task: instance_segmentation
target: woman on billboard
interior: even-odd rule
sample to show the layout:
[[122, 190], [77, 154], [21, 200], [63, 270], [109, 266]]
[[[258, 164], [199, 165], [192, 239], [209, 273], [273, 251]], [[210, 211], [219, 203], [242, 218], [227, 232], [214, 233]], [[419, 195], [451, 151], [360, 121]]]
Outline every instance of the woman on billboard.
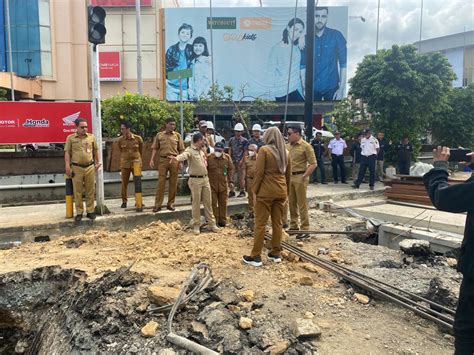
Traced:
[[[270, 52], [269, 57], [270, 82], [272, 83], [271, 91], [276, 101], [285, 101], [288, 94], [288, 101], [304, 101], [302, 94], [302, 84], [300, 67], [302, 42], [304, 41], [304, 35], [305, 25], [303, 21], [298, 18], [291, 19], [283, 32], [282, 41], [273, 46]], [[288, 81], [289, 77], [289, 87], [287, 92]]]
[[211, 57], [210, 57], [206, 40], [202, 37], [197, 37], [193, 43], [193, 57], [191, 65], [193, 72], [193, 76], [189, 80], [190, 87], [189, 88], [189, 99], [195, 101], [196, 101], [203, 95], [207, 94], [211, 86], [212, 79], [211, 68]]

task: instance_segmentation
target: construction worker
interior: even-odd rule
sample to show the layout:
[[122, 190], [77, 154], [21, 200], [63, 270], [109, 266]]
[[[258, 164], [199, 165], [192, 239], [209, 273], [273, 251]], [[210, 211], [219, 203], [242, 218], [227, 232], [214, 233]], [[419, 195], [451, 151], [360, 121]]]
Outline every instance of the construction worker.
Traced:
[[97, 143], [95, 137], [91, 134], [87, 133], [88, 125], [85, 119], [80, 118], [75, 120], [76, 129], [76, 133], [69, 135], [66, 140], [65, 147], [65, 165], [66, 175], [72, 178], [76, 211], [75, 221], [80, 222], [82, 219], [84, 207], [83, 202], [83, 193], [85, 194], [86, 200], [86, 206], [87, 218], [94, 220], [96, 217], [94, 210], [95, 180], [95, 171], [101, 167]]
[[208, 159], [208, 166], [207, 166], [209, 177], [209, 181], [211, 189], [212, 205], [213, 213], [219, 227], [225, 227], [227, 218], [227, 206], [228, 192], [233, 186], [233, 165], [230, 156], [224, 152], [224, 143], [216, 143], [213, 153], [209, 154]]
[[258, 146], [255, 144], [250, 144], [248, 147], [248, 155], [244, 157], [241, 185], [241, 186], [245, 187], [248, 195], [248, 199], [249, 211], [250, 216], [253, 216], [254, 212], [254, 204], [252, 190], [253, 185], [253, 181], [255, 174], [256, 162], [257, 158]]
[[[235, 136], [230, 139], [229, 144], [229, 155], [231, 156], [234, 166], [234, 172], [237, 176], [237, 181], [235, 178], [234, 180], [240, 183], [242, 174], [242, 167], [245, 151], [247, 147], [247, 138], [243, 137], [244, 127], [242, 123], [237, 123], [234, 128]], [[244, 187], [239, 186], [240, 190], [238, 197], [245, 197]], [[229, 192], [229, 197], [235, 197], [235, 189]]]
[[215, 219], [212, 213], [211, 196], [211, 190], [208, 176], [206, 155], [202, 149], [205, 144], [203, 136], [199, 131], [192, 136], [192, 145], [179, 155], [178, 156], [170, 155], [169, 159], [174, 162], [182, 162], [187, 161], [189, 168], [189, 176], [188, 185], [191, 191], [192, 203], [192, 219], [191, 224], [195, 235], [200, 234], [200, 206], [202, 201], [204, 208], [205, 217], [207, 221], [209, 229], [213, 232], [218, 232], [221, 230], [217, 227]]
[[119, 138], [117, 143], [121, 156], [121, 161], [120, 165], [121, 171], [121, 191], [122, 203], [121, 208], [127, 208], [127, 199], [128, 197], [127, 192], [130, 176], [133, 171], [134, 164], [138, 163], [141, 167], [142, 163], [143, 139], [138, 135], [133, 134], [131, 131], [131, 123], [128, 121], [122, 121], [120, 127], [122, 135]]
[[204, 139], [204, 146], [203, 148], [206, 154], [210, 153], [210, 148], [215, 146], [215, 142], [213, 136], [209, 133], [208, 132], [208, 122], [204, 120], [200, 120], [202, 121], [199, 121], [199, 131], [202, 135]]
[[259, 151], [257, 159], [253, 187], [253, 196], [255, 204], [254, 244], [251, 253], [242, 257], [242, 261], [247, 264], [257, 267], [262, 266], [261, 254], [264, 241], [266, 224], [271, 215], [272, 231], [271, 250], [267, 256], [269, 260], [277, 263], [281, 261], [282, 216], [284, 203], [287, 197], [290, 184], [291, 168], [291, 160], [285, 147], [285, 142], [281, 133], [277, 127], [272, 127], [264, 132], [264, 140], [265, 144]]
[[166, 122], [165, 130], [157, 134], [152, 145], [152, 153], [149, 165], [153, 170], [154, 166], [154, 159], [157, 152], [159, 156], [158, 161], [158, 182], [155, 200], [155, 205], [153, 209], [154, 213], [161, 211], [164, 196], [166, 179], [168, 172], [169, 174], [169, 184], [167, 210], [175, 211], [174, 205], [177, 191], [177, 186], [179, 163], [175, 160], [170, 160], [168, 156], [176, 156], [180, 154], [184, 151], [184, 144], [180, 134], [175, 132], [176, 126], [176, 121], [172, 118], [168, 118]]
[[[288, 138], [289, 142], [287, 146], [292, 163], [292, 171], [288, 201], [290, 212], [290, 230], [299, 230], [299, 221], [302, 230], [309, 230], [309, 220], [307, 198], [307, 187], [309, 183], [309, 178], [317, 166], [316, 158], [312, 146], [303, 139], [301, 135], [301, 125], [288, 126]], [[308, 238], [307, 234], [301, 234], [296, 238]]]
[[263, 140], [261, 137], [261, 133], [262, 129], [260, 124], [254, 124], [252, 128], [252, 136], [248, 141], [247, 146], [251, 145], [249, 144], [253, 144], [257, 145], [257, 148], [260, 149], [264, 144]]

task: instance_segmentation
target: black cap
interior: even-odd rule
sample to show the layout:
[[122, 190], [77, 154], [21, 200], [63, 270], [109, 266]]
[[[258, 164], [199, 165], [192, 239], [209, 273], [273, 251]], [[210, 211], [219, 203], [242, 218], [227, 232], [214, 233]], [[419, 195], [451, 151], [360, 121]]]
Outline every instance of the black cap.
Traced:
[[219, 143], [216, 143], [214, 148], [216, 149], [214, 150], [224, 150], [224, 144], [221, 142], [217, 142]]
[[363, 131], [363, 134], [371, 133], [371, 130], [369, 128], [365, 128]]

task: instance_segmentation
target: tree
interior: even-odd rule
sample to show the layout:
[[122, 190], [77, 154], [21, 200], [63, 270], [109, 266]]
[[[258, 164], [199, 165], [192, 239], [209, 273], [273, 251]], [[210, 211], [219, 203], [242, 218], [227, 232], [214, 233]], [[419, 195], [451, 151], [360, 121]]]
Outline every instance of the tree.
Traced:
[[366, 114], [363, 105], [360, 109], [355, 102], [348, 98], [345, 98], [339, 102], [334, 106], [334, 110], [327, 114], [334, 118], [334, 123], [337, 127], [337, 130], [341, 132], [342, 137], [347, 138], [351, 138], [362, 130], [361, 124], [363, 125], [366, 119]]
[[[180, 127], [180, 114], [179, 103], [169, 103], [150, 96], [131, 93], [127, 93], [114, 96], [102, 101], [102, 116], [104, 135], [110, 137], [114, 137], [118, 135], [120, 131], [120, 121], [127, 120], [131, 122], [133, 131], [139, 133], [145, 138], [152, 138], [164, 125], [167, 118], [172, 117], [177, 121], [178, 132]], [[184, 103], [184, 127], [185, 131], [191, 129], [193, 124], [194, 105], [188, 103]]]
[[448, 100], [448, 107], [444, 110], [436, 114], [435, 120], [432, 126], [433, 142], [438, 145], [442, 145], [452, 147], [459, 147], [474, 148], [474, 124], [472, 115], [474, 111], [474, 84], [470, 84], [467, 88], [455, 88], [449, 93]]
[[417, 53], [416, 49], [413, 45], [400, 46], [394, 45], [391, 49], [378, 51], [376, 55], [367, 55], [358, 66], [355, 75], [350, 81], [351, 91], [354, 96], [367, 102], [369, 111], [374, 113], [374, 125], [376, 129], [385, 131], [387, 138], [395, 141], [405, 136], [409, 137], [415, 148], [419, 147], [420, 140], [427, 132], [436, 114], [448, 108], [448, 97], [455, 75], [446, 57], [440, 53], [424, 54]]
[[7, 101], [6, 94], [7, 96], [7, 90], [0, 88], [0, 101]]

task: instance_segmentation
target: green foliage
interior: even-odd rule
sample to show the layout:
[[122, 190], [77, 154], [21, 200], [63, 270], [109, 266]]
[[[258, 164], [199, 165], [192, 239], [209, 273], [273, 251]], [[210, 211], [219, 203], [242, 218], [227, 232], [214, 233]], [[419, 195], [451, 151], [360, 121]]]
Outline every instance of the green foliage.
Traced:
[[358, 108], [350, 99], [346, 98], [337, 103], [334, 107], [334, 110], [327, 114], [334, 118], [334, 122], [343, 137], [347, 139], [352, 137], [361, 131], [361, 127], [356, 122], [361, 119], [365, 119], [365, 113], [363, 108]]
[[7, 101], [6, 94], [7, 96], [7, 90], [0, 88], [0, 101]]
[[[169, 103], [147, 95], [142, 95], [131, 93], [127, 93], [117, 95], [102, 101], [102, 120], [104, 135], [111, 137], [115, 137], [120, 134], [120, 123], [123, 119], [132, 122], [132, 131], [143, 136], [145, 139], [153, 137], [164, 125], [167, 118], [171, 117], [175, 119], [177, 124], [177, 131], [180, 131], [180, 108], [179, 103]], [[188, 103], [183, 104], [184, 127], [185, 131], [191, 129], [193, 123], [194, 105]]]
[[419, 147], [420, 140], [425, 136], [437, 113], [445, 110], [448, 106], [448, 95], [451, 89], [451, 83], [455, 79], [455, 75], [446, 57], [440, 53], [426, 54], [419, 54], [413, 45], [400, 46], [394, 45], [391, 49], [378, 51], [376, 55], [367, 55], [358, 66], [355, 76], [350, 80], [351, 91], [354, 96], [368, 103], [368, 110], [374, 113], [374, 128], [384, 131], [389, 140], [397, 141], [404, 136], [409, 137], [415, 148]]
[[460, 146], [468, 148], [474, 148], [474, 123], [473, 119], [474, 105], [474, 84], [470, 84], [467, 88], [455, 88], [449, 93], [448, 100], [449, 105], [446, 109], [436, 114], [436, 119], [432, 126], [433, 142], [438, 145], [442, 145], [456, 148]]

